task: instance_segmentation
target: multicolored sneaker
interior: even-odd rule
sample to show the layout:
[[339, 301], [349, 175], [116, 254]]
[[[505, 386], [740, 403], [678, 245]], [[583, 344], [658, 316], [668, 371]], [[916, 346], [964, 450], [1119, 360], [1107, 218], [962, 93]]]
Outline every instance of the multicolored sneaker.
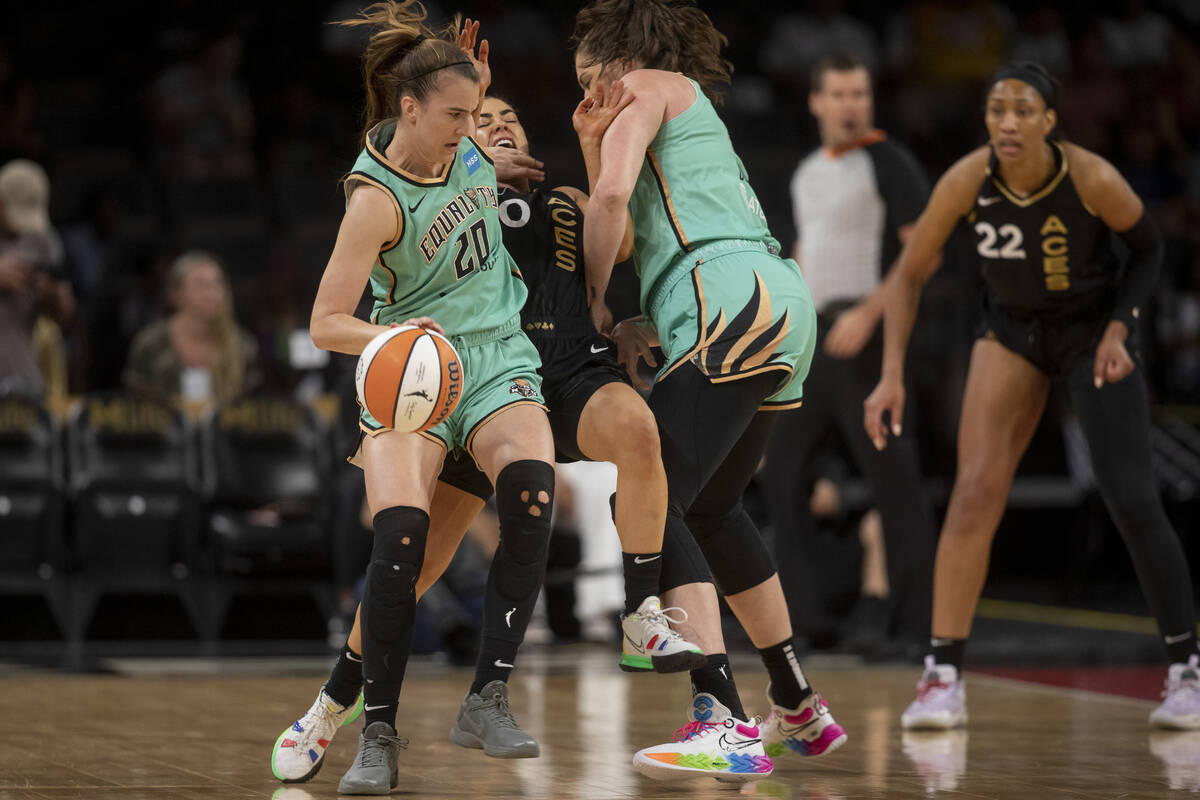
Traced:
[[815, 691], [795, 709], [786, 709], [774, 703], [768, 683], [767, 696], [772, 708], [762, 727], [762, 736], [766, 753], [776, 758], [789, 749], [803, 756], [814, 757], [824, 755], [841, 747], [848, 738], [846, 732], [833, 718], [826, 703]]
[[[672, 621], [678, 623], [687, 621], [687, 612], [681, 608], [662, 609], [658, 596], [648, 596], [635, 612], [622, 617], [623, 642], [620, 669], [630, 672], [654, 671], [664, 673], [687, 671], [704, 666], [707, 658], [698, 646], [687, 641], [669, 626]], [[678, 612], [681, 617], [671, 617], [668, 612]]]
[[967, 720], [964, 683], [953, 665], [935, 663], [933, 655], [928, 655], [925, 660], [925, 671], [917, 685], [917, 697], [902, 714], [901, 721], [903, 729], [949, 729], [965, 724]]
[[1193, 654], [1186, 663], [1178, 663], [1170, 665], [1163, 695], [1164, 702], [1150, 714], [1149, 720], [1152, 726], [1177, 730], [1200, 730], [1200, 655]]
[[746, 782], [766, 777], [773, 772], [773, 762], [764, 752], [759, 732], [759, 719], [739, 720], [711, 694], [701, 693], [695, 696], [689, 714], [689, 722], [675, 732], [673, 742], [646, 748], [637, 752], [633, 759], [633, 768], [647, 777], [659, 780], [681, 780], [706, 776], [729, 782]]
[[368, 724], [359, 737], [358, 751], [352, 764], [339, 782], [338, 789], [339, 794], [362, 795], [387, 795], [398, 786], [398, 764], [399, 750], [408, 748], [408, 740], [397, 736], [394, 728], [382, 720]]
[[286, 783], [296, 783], [308, 781], [316, 775], [322, 766], [326, 750], [340, 727], [356, 720], [363, 712], [363, 701], [361, 693], [352, 706], [342, 706], [332, 699], [322, 688], [312, 706], [302, 717], [281, 733], [274, 744], [271, 765], [275, 777]]

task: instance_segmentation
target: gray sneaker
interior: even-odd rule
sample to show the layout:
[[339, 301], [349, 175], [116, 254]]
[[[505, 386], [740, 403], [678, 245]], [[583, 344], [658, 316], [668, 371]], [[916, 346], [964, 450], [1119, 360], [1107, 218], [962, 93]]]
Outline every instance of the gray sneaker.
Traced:
[[338, 792], [342, 794], [359, 795], [388, 795], [398, 784], [398, 756], [401, 749], [407, 748], [408, 740], [396, 736], [394, 729], [385, 722], [377, 721], [367, 726], [359, 737], [358, 751], [354, 761], [339, 783]]
[[456, 724], [450, 731], [450, 740], [457, 745], [468, 748], [483, 749], [485, 755], [498, 758], [530, 758], [539, 756], [539, 744], [518, 726], [510, 709], [507, 686], [503, 681], [495, 680], [485, 685], [479, 694], [468, 694], [461, 707]]

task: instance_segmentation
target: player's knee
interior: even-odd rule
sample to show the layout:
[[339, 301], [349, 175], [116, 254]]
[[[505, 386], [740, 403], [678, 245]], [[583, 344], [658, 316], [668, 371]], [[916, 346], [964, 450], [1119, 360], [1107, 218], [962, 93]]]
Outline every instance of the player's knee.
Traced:
[[369, 589], [365, 598], [369, 632], [373, 638], [386, 642], [396, 640], [404, 630], [411, 628], [415, 609], [415, 588], [422, 567], [429, 524], [428, 514], [420, 509], [403, 506], [385, 508], [374, 516], [374, 543], [367, 577]]
[[513, 462], [503, 468], [497, 477], [496, 488], [497, 508], [501, 532], [500, 548], [518, 565], [544, 562], [551, 526], [555, 478], [553, 466], [543, 461], [523, 460]]
[[644, 407], [636, 413], [631, 414], [621, 421], [621, 443], [620, 448], [626, 462], [648, 469], [656, 469], [662, 472], [661, 451], [658, 428], [654, 418], [648, 407]]
[[707, 561], [717, 584], [725, 595], [736, 594], [759, 585], [777, 573], [773, 558], [761, 536], [751, 527], [740, 523], [744, 510], [739, 502], [724, 512], [702, 513], [692, 512], [687, 515], [687, 523]]
[[989, 469], [986, 464], [968, 464], [961, 467], [955, 481], [951, 501], [958, 504], [962, 510], [968, 513], [986, 513], [996, 506], [1004, 504], [1011, 484], [1006, 471], [993, 468]]

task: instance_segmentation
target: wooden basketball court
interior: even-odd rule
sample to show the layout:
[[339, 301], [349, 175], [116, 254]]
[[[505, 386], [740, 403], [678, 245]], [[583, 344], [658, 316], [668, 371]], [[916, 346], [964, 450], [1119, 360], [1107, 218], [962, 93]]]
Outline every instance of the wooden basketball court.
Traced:
[[[1160, 798], [1200, 789], [1200, 733], [1153, 733], [1145, 723], [1153, 702], [968, 673], [970, 729], [941, 734], [905, 734], [899, 729], [898, 714], [912, 697], [916, 668], [841, 666], [837, 661], [812, 661], [808, 674], [851, 736], [845, 748], [820, 760], [781, 757], [771, 778], [737, 788], [706, 780], [666, 784], [641, 778], [629, 766], [637, 748], [666, 741], [682, 723], [690, 694], [685, 676], [627, 675], [618, 671], [615, 653], [578, 646], [523, 656], [511, 686], [516, 718], [543, 746], [540, 759], [501, 762], [450, 744], [446, 735], [470, 679], [469, 671], [415, 663], [405, 686], [398, 729], [411, 743], [401, 760], [402, 786], [393, 794], [410, 798], [727, 798], [737, 795], [817, 799], [962, 797], [967, 798]], [[324, 675], [108, 676], [17, 672], [0, 679], [0, 800], [91, 800], [271, 798], [289, 800], [336, 797], [337, 781], [353, 756], [359, 724], [349, 726], [332, 745], [323, 770], [310, 783], [286, 786], [274, 780], [267, 761], [276, 736], [309, 706]], [[737, 660], [737, 676], [749, 711], [763, 713], [765, 674], [750, 661]]]

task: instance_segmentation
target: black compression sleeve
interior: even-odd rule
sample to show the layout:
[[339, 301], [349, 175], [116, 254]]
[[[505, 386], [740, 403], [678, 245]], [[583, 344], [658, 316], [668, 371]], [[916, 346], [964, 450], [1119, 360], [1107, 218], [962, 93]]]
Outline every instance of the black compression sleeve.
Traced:
[[1117, 234], [1126, 244], [1130, 251], [1126, 267], [1117, 287], [1117, 295], [1113, 318], [1122, 322], [1132, 331], [1135, 320], [1140, 316], [1142, 306], [1150, 295], [1157, 281], [1163, 257], [1163, 241], [1158, 229], [1148, 213], [1144, 213], [1133, 227]]

